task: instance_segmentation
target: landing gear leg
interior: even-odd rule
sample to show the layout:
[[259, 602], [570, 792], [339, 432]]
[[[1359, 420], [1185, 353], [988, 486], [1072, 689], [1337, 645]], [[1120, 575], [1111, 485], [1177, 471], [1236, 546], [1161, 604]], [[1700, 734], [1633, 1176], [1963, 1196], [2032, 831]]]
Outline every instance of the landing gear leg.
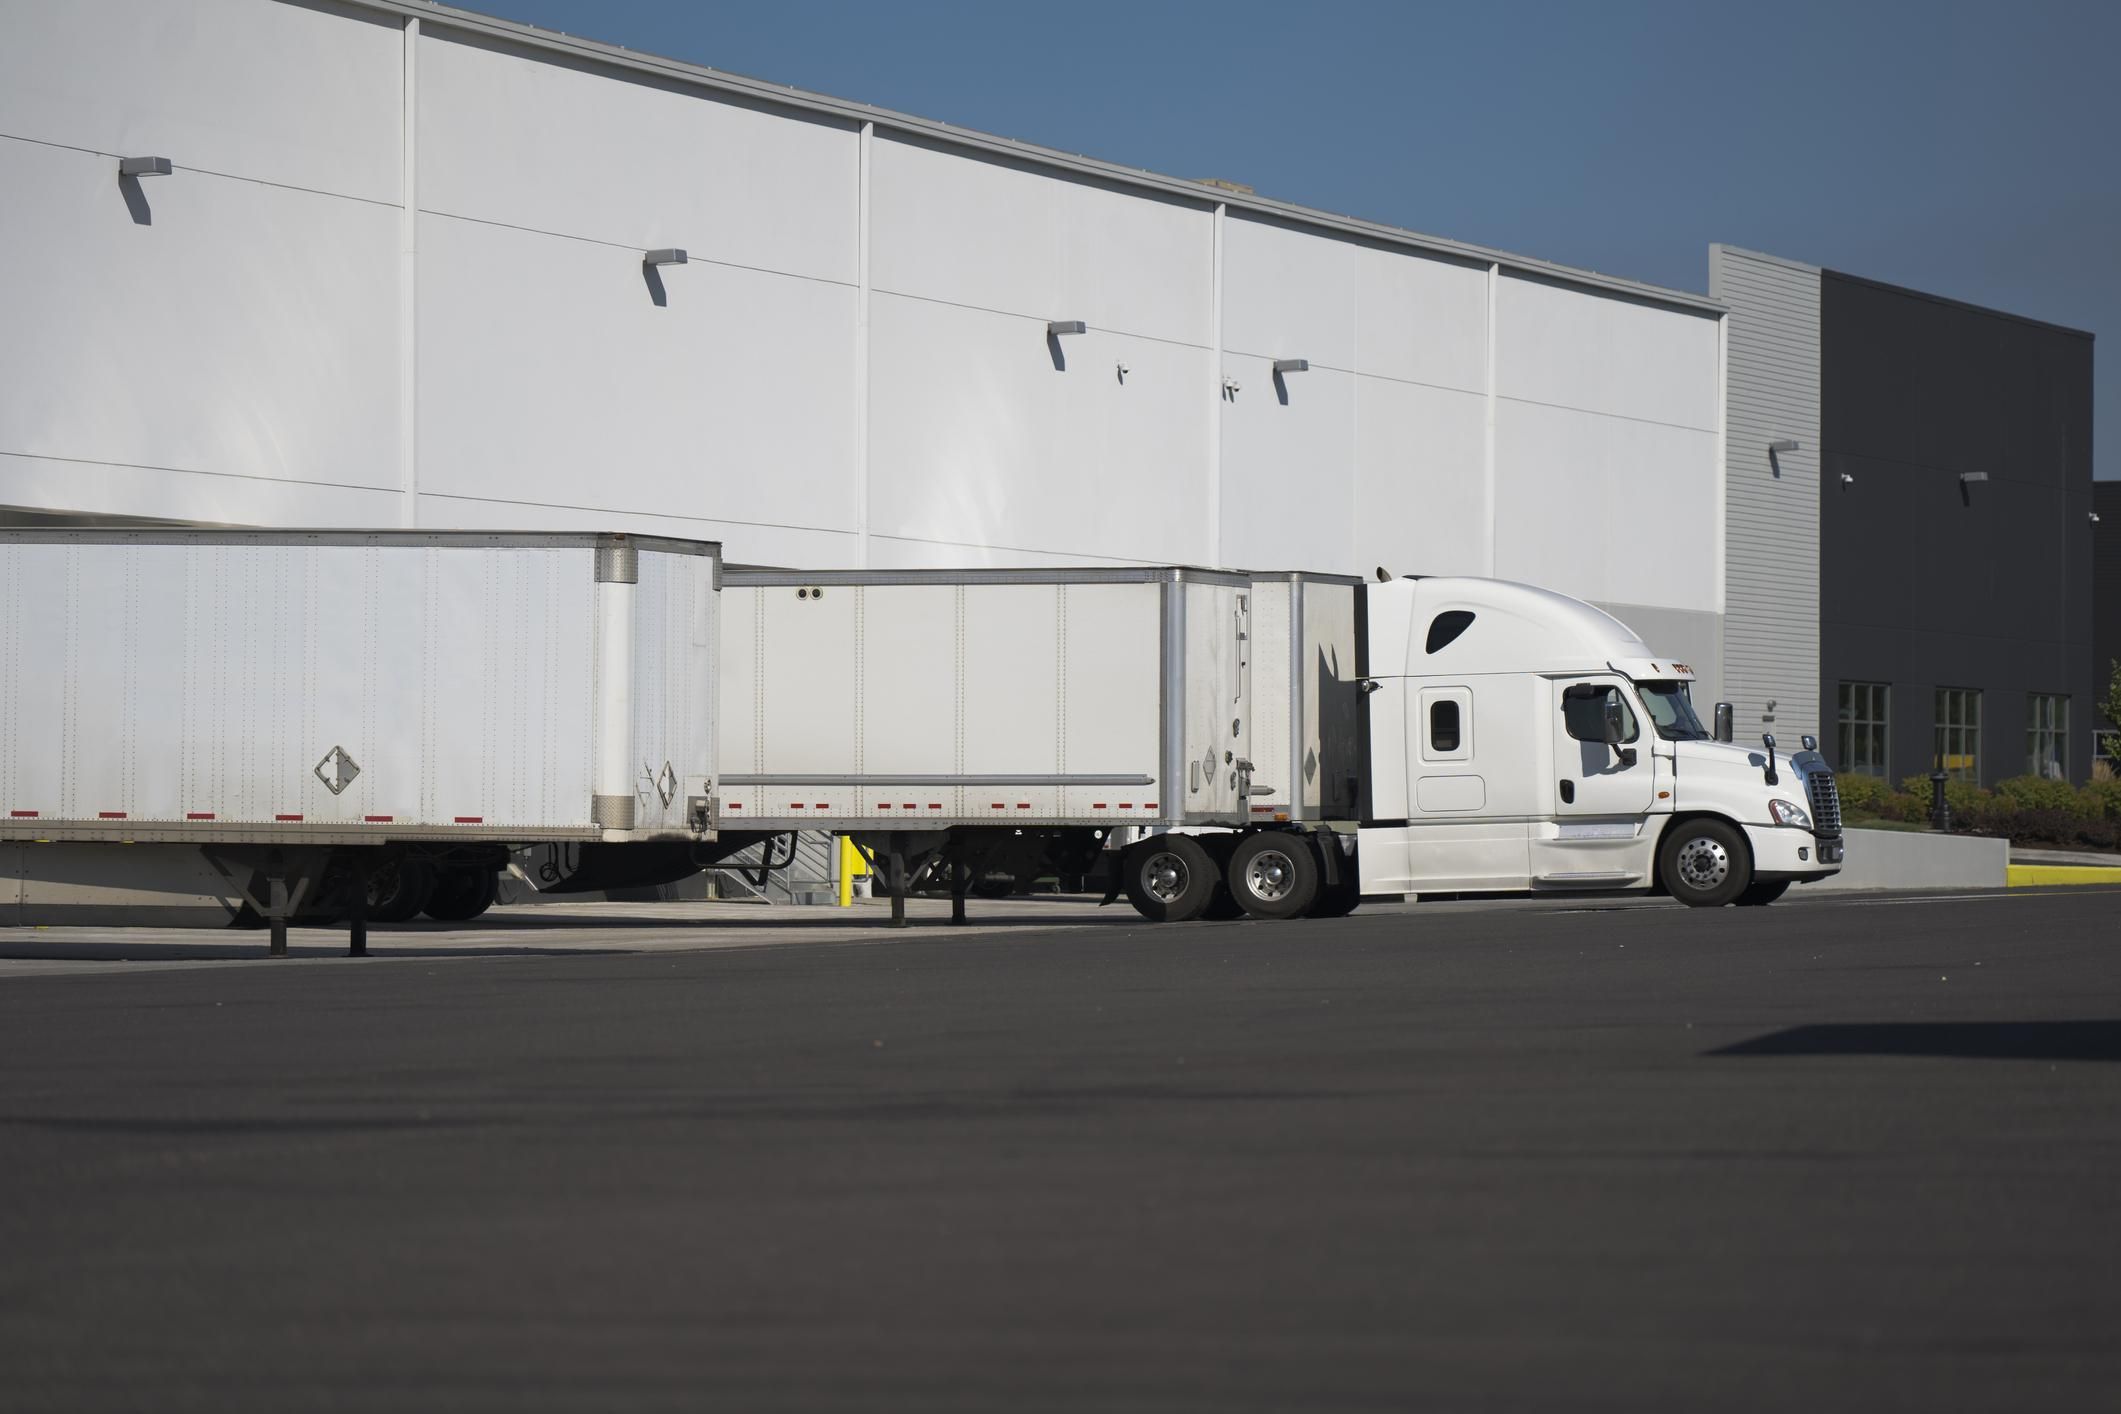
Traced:
[[907, 872], [904, 854], [899, 848], [893, 847], [887, 853], [887, 881], [891, 896], [891, 927], [902, 928], [907, 926], [906, 911]]
[[971, 881], [971, 871], [968, 865], [960, 862], [951, 864], [952, 902], [951, 924], [962, 925], [967, 923], [966, 900]]
[[349, 910], [349, 957], [367, 957], [370, 872], [365, 864], [355, 864], [353, 872]]
[[288, 885], [284, 873], [278, 871], [276, 859], [275, 870], [268, 879], [268, 898], [269, 956], [284, 957], [288, 955], [288, 919], [291, 912]]

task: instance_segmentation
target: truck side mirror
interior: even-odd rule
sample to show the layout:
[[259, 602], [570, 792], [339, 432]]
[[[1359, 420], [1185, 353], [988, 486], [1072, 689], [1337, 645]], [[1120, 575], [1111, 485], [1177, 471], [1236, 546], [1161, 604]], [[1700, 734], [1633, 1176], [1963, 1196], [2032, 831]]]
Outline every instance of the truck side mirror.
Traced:
[[1633, 767], [1639, 758], [1634, 750], [1623, 745], [1628, 733], [1627, 717], [1618, 693], [1609, 691], [1603, 702], [1603, 734], [1605, 743], [1613, 750], [1621, 767]]
[[1611, 746], [1618, 746], [1626, 740], [1626, 721], [1618, 695], [1608, 694], [1603, 703], [1603, 730], [1605, 743]]
[[1726, 702], [1720, 702], [1714, 705], [1713, 714], [1714, 718], [1713, 735], [1716, 741], [1728, 743], [1734, 741], [1734, 713], [1733, 704]]

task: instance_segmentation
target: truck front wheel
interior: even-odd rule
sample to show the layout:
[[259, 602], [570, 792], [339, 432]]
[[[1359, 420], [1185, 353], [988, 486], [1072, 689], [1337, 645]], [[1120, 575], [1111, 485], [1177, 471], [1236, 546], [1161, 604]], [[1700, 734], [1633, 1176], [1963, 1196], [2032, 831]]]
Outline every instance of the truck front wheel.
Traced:
[[1660, 847], [1659, 876], [1671, 896], [1692, 907], [1720, 907], [1737, 901], [1751, 883], [1751, 855], [1739, 830], [1720, 819], [1704, 817], [1679, 822], [1668, 830]]
[[1319, 862], [1309, 841], [1297, 834], [1282, 832], [1268, 832], [1247, 836], [1232, 853], [1227, 879], [1231, 895], [1250, 916], [1265, 919], [1286, 919], [1300, 916], [1311, 908], [1319, 889]]
[[1124, 888], [1131, 903], [1142, 916], [1154, 922], [1177, 922], [1195, 919], [1208, 907], [1222, 875], [1208, 851], [1192, 836], [1168, 834], [1157, 836], [1134, 846], [1125, 861]]

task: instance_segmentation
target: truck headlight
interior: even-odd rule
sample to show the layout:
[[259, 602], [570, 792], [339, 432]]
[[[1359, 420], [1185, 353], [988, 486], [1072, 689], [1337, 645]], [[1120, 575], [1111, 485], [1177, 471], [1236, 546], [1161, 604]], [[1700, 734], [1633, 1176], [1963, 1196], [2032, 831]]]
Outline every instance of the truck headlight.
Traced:
[[1779, 799], [1769, 801], [1769, 812], [1774, 823], [1780, 826], [1801, 828], [1807, 830], [1812, 829], [1812, 821], [1806, 810], [1793, 802]]

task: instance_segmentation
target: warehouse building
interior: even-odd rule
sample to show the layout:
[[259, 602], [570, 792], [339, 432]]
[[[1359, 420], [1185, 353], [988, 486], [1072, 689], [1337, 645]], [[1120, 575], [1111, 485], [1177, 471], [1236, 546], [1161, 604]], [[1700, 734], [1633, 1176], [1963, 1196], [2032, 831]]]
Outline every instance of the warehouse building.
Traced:
[[[1893, 713], [1917, 710], [1926, 619], [1907, 621], [1904, 660], [1837, 656], [1834, 462], [1840, 401], [1829, 276], [1765, 256], [1712, 251], [1710, 296], [1659, 288], [1096, 161], [423, 3], [101, 0], [54, 6], [0, 2], [0, 170], [12, 207], [0, 230], [0, 299], [18, 336], [0, 347], [0, 516], [282, 525], [632, 529], [720, 540], [731, 561], [818, 567], [1156, 563], [1498, 576], [1528, 580], [1600, 603], [1701, 674], [1700, 698], [1734, 700], [1742, 729], [1794, 738], [1834, 723], [1841, 673], [1894, 685]], [[2041, 677], [2032, 662], [1997, 691], [2075, 698], [2071, 732], [2089, 728], [2082, 680]], [[2051, 489], [2089, 466], [2089, 414]], [[1990, 705], [1982, 732], [2011, 731], [2011, 709]], [[1920, 750], [1900, 725], [1890, 762]], [[1888, 553], [1918, 563], [1906, 533]]]
[[[2092, 337], [2085, 333], [1757, 253], [1714, 247], [1710, 291], [1729, 310], [1730, 536], [1759, 548], [1731, 556], [1727, 683], [1741, 714], [1771, 730], [1786, 713], [1825, 722], [1824, 747], [1836, 768], [1899, 780], [1936, 769], [1982, 785], [2025, 773], [2081, 782], [2089, 775], [2098, 686], [2093, 639]], [[1807, 682], [1791, 666], [1816, 664]]]

